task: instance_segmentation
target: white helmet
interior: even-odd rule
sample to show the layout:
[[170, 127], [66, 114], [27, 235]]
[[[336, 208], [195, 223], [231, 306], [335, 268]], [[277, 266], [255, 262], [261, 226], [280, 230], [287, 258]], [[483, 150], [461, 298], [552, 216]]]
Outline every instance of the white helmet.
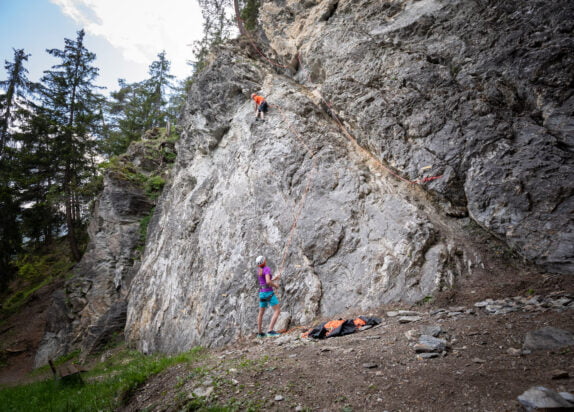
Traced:
[[265, 257], [263, 256], [258, 256], [256, 259], [256, 265], [258, 266], [264, 263], [265, 261]]

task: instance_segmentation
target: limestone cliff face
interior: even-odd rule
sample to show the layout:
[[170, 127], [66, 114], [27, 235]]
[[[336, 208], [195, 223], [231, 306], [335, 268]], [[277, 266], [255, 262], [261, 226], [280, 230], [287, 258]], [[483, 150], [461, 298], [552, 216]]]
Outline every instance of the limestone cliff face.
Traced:
[[477, 222], [503, 239], [525, 257], [554, 272], [574, 273], [574, 182], [572, 178], [574, 141], [573, 48], [574, 6], [569, 0], [532, 1], [459, 0], [381, 1], [329, 0], [325, 1], [267, 1], [262, 8], [263, 28], [273, 50], [286, 62], [299, 52], [303, 66], [299, 68], [298, 79], [308, 87], [317, 89], [348, 124], [363, 147], [391, 164], [411, 179], [419, 177], [424, 167], [431, 166], [425, 173], [444, 176], [428, 184], [429, 190], [439, 194], [454, 213], [467, 212]]
[[[280, 293], [285, 308], [281, 322], [307, 323], [320, 314], [335, 314], [351, 307], [366, 309], [397, 299], [415, 301], [450, 283], [455, 273], [465, 272], [474, 255], [456, 247], [453, 239], [434, 224], [423, 204], [424, 192], [407, 184], [398, 184], [393, 176], [387, 175], [372, 158], [360, 152], [339, 131], [335, 122], [314, 105], [307, 91], [292, 80], [274, 73], [230, 47], [219, 51], [215, 60], [197, 79], [186, 109], [185, 131], [178, 145], [178, 157], [171, 187], [163, 194], [151, 226], [146, 252], [129, 296], [127, 337], [143, 351], [180, 351], [195, 345], [219, 345], [252, 331], [257, 309], [257, 293], [254, 259], [259, 254], [266, 255], [275, 270], [282, 270], [284, 290]], [[249, 94], [259, 89], [274, 106], [265, 123], [255, 122]], [[420, 205], [406, 199], [410, 195], [421, 200]]]
[[[414, 302], [454, 282], [457, 276], [472, 274], [489, 258], [475, 247], [467, 229], [471, 218], [496, 235], [525, 257], [551, 271], [573, 273], [572, 119], [573, 7], [570, 1], [531, 2], [513, 1], [297, 1], [263, 1], [261, 19], [270, 54], [292, 69], [278, 70], [252, 52], [231, 44], [220, 48], [193, 85], [183, 117], [185, 124], [171, 186], [163, 194], [151, 225], [145, 256], [129, 295], [126, 337], [144, 352], [176, 352], [198, 345], [219, 345], [253, 332], [257, 309], [254, 257], [265, 254], [274, 270], [284, 274], [280, 294], [284, 309], [279, 326], [307, 323], [317, 316], [338, 314], [348, 308], [364, 310], [395, 300]], [[265, 123], [254, 122], [250, 93], [261, 92], [273, 106]], [[417, 185], [401, 181], [387, 171], [387, 164], [409, 181], [441, 174], [441, 178]]]

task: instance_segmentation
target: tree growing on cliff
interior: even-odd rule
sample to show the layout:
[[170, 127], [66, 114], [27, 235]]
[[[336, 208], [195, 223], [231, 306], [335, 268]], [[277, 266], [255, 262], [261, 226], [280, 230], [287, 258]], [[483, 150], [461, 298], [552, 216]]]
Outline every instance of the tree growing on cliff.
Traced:
[[251, 31], [255, 31], [257, 29], [258, 23], [260, 0], [244, 0], [239, 2], [239, 6], [241, 9], [240, 16], [243, 21], [244, 26], [247, 30]]
[[58, 186], [57, 194], [65, 212], [65, 223], [70, 249], [75, 260], [79, 260], [81, 256], [76, 232], [82, 222], [82, 202], [81, 189], [88, 179], [95, 174], [95, 165], [93, 159], [95, 157], [96, 139], [99, 123], [99, 110], [101, 98], [96, 92], [97, 87], [94, 83], [99, 70], [91, 64], [96, 58], [95, 54], [87, 50], [84, 44], [85, 31], [79, 30], [75, 40], [65, 39], [65, 49], [51, 49], [46, 51], [61, 62], [45, 72], [41, 80], [40, 96], [44, 115], [51, 126], [51, 134], [48, 138], [50, 160], [53, 165], [53, 182]]
[[197, 0], [202, 10], [203, 24], [203, 37], [194, 43], [194, 53], [195, 61], [191, 62], [194, 67], [195, 72], [201, 71], [206, 63], [206, 59], [211, 48], [216, 45], [220, 44], [229, 37], [234, 21], [231, 15], [231, 0]]
[[258, 23], [260, 0], [197, 0], [202, 10], [203, 24], [203, 35], [202, 39], [194, 43], [194, 54], [195, 60], [189, 63], [194, 67], [195, 72], [201, 71], [206, 63], [206, 59], [212, 47], [216, 46], [229, 38], [231, 34], [235, 32], [236, 18], [236, 12], [242, 20], [238, 23], [250, 32], [256, 30]]
[[169, 119], [171, 123], [175, 121], [173, 110], [170, 106], [170, 92], [174, 89], [173, 82], [174, 76], [170, 74], [170, 63], [167, 59], [165, 52], [158, 53], [158, 59], [151, 63], [148, 70], [149, 78], [141, 82], [127, 84], [125, 80], [119, 79], [120, 90], [111, 93], [111, 98], [108, 104], [108, 111], [112, 130], [109, 137], [105, 143], [103, 151], [111, 155], [117, 155], [124, 152], [132, 141], [139, 140], [146, 131], [156, 127], [164, 127]]

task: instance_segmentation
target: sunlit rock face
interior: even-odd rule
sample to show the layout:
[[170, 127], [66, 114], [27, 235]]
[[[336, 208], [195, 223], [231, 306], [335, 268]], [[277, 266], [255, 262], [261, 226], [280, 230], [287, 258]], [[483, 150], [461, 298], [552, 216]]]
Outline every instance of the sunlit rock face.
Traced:
[[[232, 43], [219, 49], [193, 85], [183, 117], [184, 125], [173, 182], [163, 195], [155, 214], [141, 267], [130, 293], [126, 334], [129, 341], [143, 352], [176, 352], [198, 345], [220, 345], [253, 332], [258, 308], [254, 258], [262, 253], [283, 279], [279, 295], [284, 307], [279, 326], [309, 323], [313, 318], [337, 314], [349, 309], [368, 310], [390, 301], [414, 302], [452, 284], [458, 276], [472, 275], [489, 257], [474, 247], [469, 223], [477, 222], [527, 259], [550, 271], [573, 273], [572, 119], [572, 50], [573, 6], [569, 1], [533, 2], [413, 1], [276, 1], [262, 2], [261, 21], [268, 44], [267, 53], [289, 68], [279, 69]], [[264, 94], [272, 106], [265, 123], [255, 121], [251, 92]], [[420, 184], [408, 183], [390, 174], [387, 166], [404, 178]], [[441, 176], [421, 184], [421, 178]]]
[[298, 53], [302, 65], [297, 76], [307, 87], [316, 88], [349, 125], [362, 146], [414, 179], [423, 175], [443, 177], [426, 184], [428, 189], [439, 194], [452, 213], [467, 213], [478, 223], [502, 239], [526, 258], [554, 272], [574, 274], [574, 200], [573, 193], [574, 105], [573, 88], [574, 4], [567, 0], [541, 2], [505, 1], [447, 1], [431, 0], [409, 1], [293, 1], [264, 1], [261, 16], [266, 36], [277, 54], [286, 61]]

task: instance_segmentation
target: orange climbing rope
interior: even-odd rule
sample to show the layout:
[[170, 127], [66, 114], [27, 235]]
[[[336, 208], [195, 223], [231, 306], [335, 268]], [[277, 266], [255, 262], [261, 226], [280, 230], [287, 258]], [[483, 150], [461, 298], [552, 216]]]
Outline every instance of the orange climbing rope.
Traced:
[[298, 203], [292, 224], [290, 228], [288, 237], [285, 245], [283, 249], [282, 255], [279, 267], [277, 271], [278, 276], [282, 274], [284, 269], [290, 246], [292, 242], [294, 233], [297, 227], [300, 216], [306, 201], [307, 196], [314, 180], [317, 166], [317, 161], [315, 156], [316, 152], [309, 147], [304, 141], [300, 133], [296, 131], [291, 127], [285, 114], [281, 107], [277, 105], [270, 105], [277, 109], [281, 115], [290, 132], [298, 139], [300, 144], [306, 149], [313, 161], [311, 172], [307, 175], [305, 187], [302, 193], [301, 198]]

